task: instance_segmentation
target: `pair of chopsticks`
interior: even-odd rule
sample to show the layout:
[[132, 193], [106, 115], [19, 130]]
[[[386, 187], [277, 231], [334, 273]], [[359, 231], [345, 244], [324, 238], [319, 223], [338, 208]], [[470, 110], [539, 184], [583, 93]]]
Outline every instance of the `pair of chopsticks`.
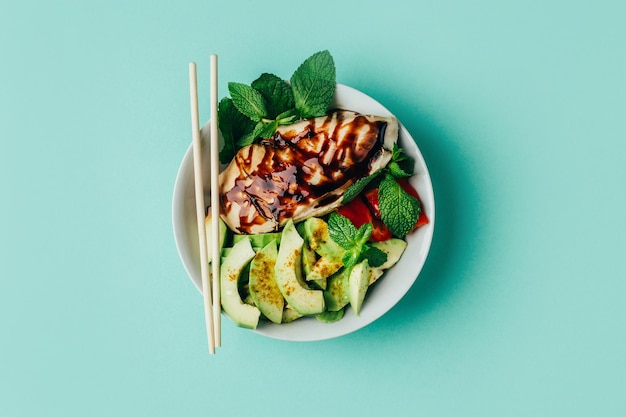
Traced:
[[[211, 103], [210, 130], [211, 182], [211, 254], [208, 253], [208, 245], [205, 226], [205, 213], [204, 190], [202, 172], [201, 141], [198, 102], [197, 71], [195, 62], [189, 62], [190, 95], [191, 101], [191, 116], [193, 145], [194, 174], [196, 205], [199, 241], [203, 297], [206, 328], [208, 338], [209, 352], [214, 355], [216, 347], [221, 346], [221, 302], [219, 280], [220, 263], [219, 242], [219, 186], [218, 181], [219, 169], [218, 150], [217, 97], [217, 55], [213, 54], [210, 58], [210, 93]], [[209, 269], [209, 259], [211, 259], [212, 271], [210, 276]]]

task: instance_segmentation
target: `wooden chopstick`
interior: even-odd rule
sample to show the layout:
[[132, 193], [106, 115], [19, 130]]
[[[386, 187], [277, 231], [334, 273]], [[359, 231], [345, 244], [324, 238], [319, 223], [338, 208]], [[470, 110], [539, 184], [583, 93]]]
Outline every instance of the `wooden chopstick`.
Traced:
[[195, 62], [190, 62], [189, 67], [191, 113], [193, 144], [194, 176], [195, 187], [196, 209], [199, 239], [199, 244], [204, 305], [206, 329], [208, 338], [209, 350], [211, 354], [215, 354], [215, 339], [212, 298], [208, 266], [208, 255], [205, 222], [205, 213], [204, 190], [202, 174], [201, 142], [199, 118], [198, 103], [197, 72]]
[[211, 255], [212, 261], [212, 272], [214, 303], [213, 319], [214, 319], [215, 342], [217, 347], [221, 346], [221, 305], [220, 282], [220, 266], [219, 229], [220, 213], [219, 186], [218, 175], [219, 177], [218, 119], [217, 115], [218, 99], [217, 74], [217, 55], [213, 54], [210, 58], [210, 73], [211, 77], [210, 88], [211, 105], [210, 142], [211, 168], [211, 186], [212, 234], [212, 251]]

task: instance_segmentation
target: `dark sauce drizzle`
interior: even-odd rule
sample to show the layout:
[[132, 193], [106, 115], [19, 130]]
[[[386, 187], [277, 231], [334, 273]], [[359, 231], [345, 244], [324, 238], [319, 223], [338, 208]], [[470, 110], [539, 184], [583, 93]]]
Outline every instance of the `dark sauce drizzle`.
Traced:
[[[338, 113], [338, 120], [332, 132], [327, 132], [328, 125], [333, 120], [330, 113], [316, 135], [313, 120], [301, 131], [294, 135], [275, 133], [272, 138], [263, 140], [260, 144], [265, 147], [265, 153], [260, 163], [252, 171], [250, 167], [252, 154], [249, 152], [235, 157], [241, 173], [233, 188], [224, 192], [220, 197], [224, 209], [229, 210], [232, 204], [240, 205], [240, 232], [247, 233], [253, 225], [265, 223], [269, 220], [275, 223], [277, 230], [279, 222], [292, 217], [299, 204], [310, 204], [317, 200], [316, 207], [331, 204], [341, 197], [341, 195], [325, 195], [344, 185], [349, 181], [354, 181], [368, 174], [370, 159], [381, 149], [387, 123], [382, 121], [372, 123], [360, 114], [351, 121], [350, 127], [347, 131], [342, 114]], [[374, 125], [361, 143], [354, 143], [364, 125]], [[255, 210], [260, 215], [248, 220], [250, 210]], [[344, 137], [338, 138], [339, 130], [345, 132]]]

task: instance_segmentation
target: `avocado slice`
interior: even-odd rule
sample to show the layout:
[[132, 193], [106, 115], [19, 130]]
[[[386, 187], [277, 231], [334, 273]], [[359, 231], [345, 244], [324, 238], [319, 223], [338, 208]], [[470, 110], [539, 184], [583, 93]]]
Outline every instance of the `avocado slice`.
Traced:
[[328, 279], [327, 287], [324, 291], [324, 295], [327, 311], [339, 311], [349, 303], [349, 277], [351, 269], [349, 268], [343, 268]]
[[316, 286], [322, 289], [326, 289], [327, 282], [326, 277], [321, 277], [315, 278], [314, 275], [311, 275], [315, 265], [318, 261], [318, 258], [315, 252], [311, 248], [307, 239], [305, 238], [303, 245], [302, 252], [302, 265], [303, 273], [306, 278], [306, 281], [310, 281], [314, 282]]
[[275, 270], [276, 282], [284, 298], [295, 310], [304, 315], [309, 315], [321, 313], [325, 308], [323, 292], [320, 290], [310, 290], [302, 280], [302, 249], [304, 241], [297, 231], [292, 220], [289, 220], [282, 231], [281, 242], [276, 261]]
[[275, 323], [281, 323], [282, 319], [284, 304], [284, 299], [276, 283], [275, 276], [275, 266], [278, 253], [277, 244], [277, 239], [272, 239], [264, 248], [257, 252], [250, 264], [249, 281], [249, 291], [254, 303], [265, 316], [271, 321]]
[[312, 267], [310, 271], [306, 276], [306, 281], [316, 281], [316, 282], [324, 280], [329, 277], [336, 272], [343, 266], [343, 262], [341, 260], [337, 260], [326, 257], [320, 257], [315, 263]]
[[[212, 225], [212, 212], [209, 212], [205, 219], [205, 226], [207, 245], [207, 251], [209, 258], [209, 265], [211, 262], [213, 240], [212, 237], [213, 232]], [[221, 217], [218, 221], [219, 227], [218, 229], [219, 233], [218, 241], [219, 245], [219, 252], [221, 253], [222, 249], [224, 248], [227, 237], [228, 229]]]
[[341, 310], [333, 311], [325, 311], [317, 315], [316, 314], [316, 318], [321, 322], [326, 323], [332, 323], [338, 321], [342, 319], [344, 315], [344, 309], [339, 309]]
[[282, 323], [289, 323], [293, 321], [302, 317], [304, 316], [298, 312], [291, 306], [287, 304], [286, 303], [282, 316]]
[[238, 282], [243, 270], [250, 261], [255, 255], [249, 239], [242, 239], [233, 246], [231, 251], [223, 260], [220, 271], [220, 287], [221, 303], [223, 308], [226, 313], [233, 321], [237, 326], [253, 329], [257, 327], [260, 316], [260, 310], [256, 307], [243, 302], [239, 293], [238, 286]]
[[370, 245], [379, 249], [387, 254], [387, 260], [381, 265], [377, 267], [370, 267], [370, 274], [369, 285], [373, 284], [379, 278], [383, 275], [384, 271], [395, 265], [399, 260], [403, 254], [407, 246], [407, 242], [398, 238], [393, 238], [379, 242], [372, 242]]
[[342, 247], [332, 240], [328, 231], [328, 225], [322, 218], [311, 217], [304, 222], [304, 230], [308, 241], [312, 249], [321, 256], [340, 261], [345, 251]]
[[252, 235], [247, 235], [233, 234], [233, 242], [236, 243], [240, 240], [244, 239], [246, 237], [250, 239], [251, 244], [253, 248], [257, 248], [260, 250], [265, 247], [269, 243], [274, 240], [280, 240], [280, 233], [276, 232], [269, 233], [265, 233]]
[[364, 260], [353, 267], [349, 276], [349, 298], [351, 307], [357, 316], [359, 315], [369, 284], [369, 277], [370, 277], [368, 260]]
[[343, 267], [342, 257], [346, 251], [342, 247], [332, 240], [328, 231], [328, 224], [322, 219], [313, 217], [306, 220], [303, 227], [307, 241], [311, 247], [320, 257], [306, 275], [306, 281], [314, 280], [315, 281], [324, 279], [329, 277]]

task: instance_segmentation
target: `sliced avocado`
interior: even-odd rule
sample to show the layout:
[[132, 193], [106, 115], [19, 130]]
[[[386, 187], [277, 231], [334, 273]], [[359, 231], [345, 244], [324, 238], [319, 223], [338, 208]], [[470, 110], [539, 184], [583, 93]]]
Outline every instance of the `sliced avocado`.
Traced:
[[320, 257], [313, 266], [310, 271], [306, 276], [306, 281], [315, 281], [324, 280], [332, 275], [339, 270], [343, 266], [343, 262], [341, 260], [337, 260], [326, 257]]
[[284, 304], [284, 299], [276, 283], [275, 276], [275, 265], [278, 252], [277, 245], [277, 238], [269, 242], [263, 249], [256, 253], [250, 264], [249, 281], [249, 291], [254, 303], [265, 316], [274, 323], [280, 323], [282, 319]]
[[326, 277], [315, 277], [313, 276], [309, 277], [313, 270], [318, 260], [316, 253], [311, 248], [309, 244], [307, 239], [305, 239], [302, 250], [302, 266], [303, 274], [306, 278], [306, 281], [312, 281], [318, 287], [322, 289], [326, 288], [327, 283]]
[[328, 231], [328, 225], [323, 219], [313, 217], [308, 219], [304, 223], [304, 228], [306, 239], [310, 246], [320, 257], [307, 274], [306, 281], [326, 279], [336, 272], [343, 266], [342, 257], [346, 251], [342, 247], [332, 240]]
[[303, 244], [302, 251], [302, 267], [304, 275], [307, 276], [309, 275], [313, 268], [313, 267], [317, 261], [317, 256], [315, 252], [311, 247], [307, 239], [305, 239]]
[[245, 267], [255, 255], [249, 239], [243, 239], [234, 245], [228, 256], [226, 256], [221, 264], [220, 275], [220, 287], [221, 303], [223, 308], [226, 313], [233, 321], [237, 326], [253, 329], [257, 327], [260, 316], [260, 310], [256, 307], [243, 302], [239, 293], [239, 279]]
[[247, 236], [250, 240], [251, 244], [253, 248], [259, 248], [259, 250], [265, 247], [271, 241], [280, 239], [280, 233], [276, 232], [269, 233], [265, 233], [252, 235], [243, 235], [237, 234], [233, 235], [233, 242], [236, 243], [240, 240]]
[[324, 291], [324, 295], [327, 311], [337, 311], [346, 306], [349, 302], [349, 282], [350, 268], [343, 268], [328, 279], [327, 287]]
[[292, 220], [289, 220], [282, 231], [281, 242], [276, 261], [275, 269], [276, 281], [281, 292], [286, 301], [297, 311], [301, 314], [306, 315], [318, 314], [324, 311], [325, 306], [323, 293], [319, 290], [310, 290], [302, 280], [302, 248], [304, 241], [297, 231]]
[[407, 242], [401, 239], [396, 238], [392, 238], [385, 241], [371, 243], [371, 246], [379, 249], [387, 254], [387, 260], [381, 265], [377, 267], [370, 267], [370, 274], [369, 285], [373, 284], [376, 280], [382, 276], [385, 270], [389, 269], [397, 263], [403, 254], [407, 246]]
[[302, 317], [303, 317], [303, 315], [296, 311], [294, 308], [287, 304], [284, 309], [282, 315], [282, 323], [289, 323], [293, 321]]
[[[212, 212], [209, 212], [205, 219], [205, 227], [207, 243], [207, 251], [209, 259], [209, 263], [211, 263], [213, 241], [212, 237], [213, 233], [212, 224]], [[219, 234], [218, 240], [219, 244], [219, 252], [221, 252], [225, 244], [228, 232], [228, 228], [221, 218], [218, 220], [219, 228], [218, 226]]]
[[369, 265], [367, 260], [364, 260], [353, 267], [349, 277], [349, 296], [350, 304], [356, 315], [359, 315], [369, 284]]
[[311, 217], [304, 222], [304, 228], [306, 235], [306, 237], [312, 249], [321, 256], [331, 259], [340, 261], [345, 251], [342, 247], [332, 240], [328, 231], [328, 224], [322, 219], [314, 217]]
[[344, 315], [344, 309], [339, 309], [341, 310], [333, 311], [325, 311], [317, 315], [316, 316], [317, 319], [322, 322], [327, 323], [332, 323], [340, 320]]

